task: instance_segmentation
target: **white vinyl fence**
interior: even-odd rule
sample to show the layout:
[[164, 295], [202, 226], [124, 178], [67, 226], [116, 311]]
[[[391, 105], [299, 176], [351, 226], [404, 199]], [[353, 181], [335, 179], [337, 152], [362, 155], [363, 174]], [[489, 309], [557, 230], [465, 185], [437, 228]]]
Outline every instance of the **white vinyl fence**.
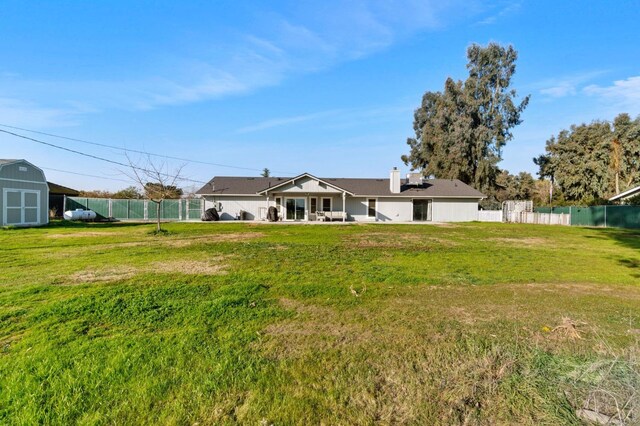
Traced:
[[570, 215], [568, 214], [545, 213], [527, 212], [508, 212], [506, 215], [506, 222], [518, 223], [535, 224], [562, 225], [570, 226]]
[[519, 211], [504, 212], [501, 210], [480, 210], [478, 213], [478, 221], [485, 222], [504, 222], [534, 224], [563, 225], [570, 225], [570, 214], [542, 213]]
[[503, 210], [478, 210], [478, 221], [483, 222], [502, 222], [503, 216]]

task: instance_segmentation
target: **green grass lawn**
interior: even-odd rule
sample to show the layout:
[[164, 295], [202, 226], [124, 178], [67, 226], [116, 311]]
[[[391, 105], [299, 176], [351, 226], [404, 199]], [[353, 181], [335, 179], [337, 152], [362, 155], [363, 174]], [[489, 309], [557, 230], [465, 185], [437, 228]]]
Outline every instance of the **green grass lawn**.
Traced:
[[153, 224], [57, 224], [41, 229], [0, 229], [0, 424], [378, 424], [581, 424], [575, 410], [584, 406], [604, 414], [622, 416], [630, 423], [640, 421], [640, 231], [498, 224], [306, 226], [183, 223], [167, 224], [168, 235], [152, 235]]

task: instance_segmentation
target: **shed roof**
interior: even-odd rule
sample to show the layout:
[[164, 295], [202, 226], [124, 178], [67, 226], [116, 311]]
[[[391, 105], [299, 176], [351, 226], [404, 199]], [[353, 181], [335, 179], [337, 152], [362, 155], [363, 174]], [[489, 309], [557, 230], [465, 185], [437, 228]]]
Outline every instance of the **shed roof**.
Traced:
[[52, 182], [47, 182], [49, 189], [49, 193], [52, 194], [59, 194], [71, 196], [75, 196], [79, 195], [79, 191], [77, 190], [60, 185], [56, 184]]
[[[357, 196], [411, 197], [423, 197], [484, 198], [485, 195], [459, 180], [439, 179], [432, 179], [426, 180], [419, 186], [402, 184], [400, 193], [391, 193], [390, 188], [390, 179], [362, 178], [318, 178], [323, 181], [345, 190]], [[196, 192], [201, 195], [256, 195], [263, 190], [283, 184], [293, 178], [281, 177], [243, 177], [216, 176]]]

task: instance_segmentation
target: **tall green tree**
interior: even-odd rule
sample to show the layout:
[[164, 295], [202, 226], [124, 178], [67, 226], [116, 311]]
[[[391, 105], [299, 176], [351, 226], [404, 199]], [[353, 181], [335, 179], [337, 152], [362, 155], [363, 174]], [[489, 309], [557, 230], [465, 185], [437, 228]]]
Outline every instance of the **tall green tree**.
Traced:
[[617, 116], [613, 122], [613, 132], [611, 142], [611, 172], [612, 170], [615, 186], [615, 193], [619, 193], [635, 185], [640, 185], [640, 116], [633, 120], [630, 118], [629, 114], [623, 113]]
[[521, 123], [520, 115], [528, 104], [529, 96], [525, 97], [519, 104], [515, 103], [517, 92], [509, 87], [516, 68], [517, 53], [512, 46], [504, 47], [494, 42], [485, 47], [474, 44], [467, 51], [469, 77], [463, 82], [447, 78], [442, 92], [427, 92], [423, 97], [421, 106], [414, 113], [414, 137], [407, 140], [410, 150], [409, 155], [402, 155], [402, 160], [414, 170], [419, 169], [425, 175], [440, 178], [457, 178], [481, 190], [490, 191], [494, 188], [496, 179], [500, 171], [497, 165], [502, 158], [502, 151], [507, 142], [512, 139], [511, 129]]
[[590, 203], [600, 201], [640, 183], [640, 117], [633, 120], [625, 113], [618, 115], [611, 123], [604, 121], [594, 121], [588, 124], [572, 125], [569, 130], [563, 130], [555, 137], [551, 137], [546, 143], [546, 153], [534, 158], [534, 163], [540, 168], [538, 173], [541, 178], [548, 178], [566, 201], [571, 202]]

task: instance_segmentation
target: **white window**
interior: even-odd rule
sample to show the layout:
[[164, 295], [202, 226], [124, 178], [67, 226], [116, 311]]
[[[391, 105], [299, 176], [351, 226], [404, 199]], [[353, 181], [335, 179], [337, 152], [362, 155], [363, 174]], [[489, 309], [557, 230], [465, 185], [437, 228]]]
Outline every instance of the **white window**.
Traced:
[[328, 212], [326, 211], [332, 211], [332, 199], [330, 198], [322, 198], [322, 211]]

